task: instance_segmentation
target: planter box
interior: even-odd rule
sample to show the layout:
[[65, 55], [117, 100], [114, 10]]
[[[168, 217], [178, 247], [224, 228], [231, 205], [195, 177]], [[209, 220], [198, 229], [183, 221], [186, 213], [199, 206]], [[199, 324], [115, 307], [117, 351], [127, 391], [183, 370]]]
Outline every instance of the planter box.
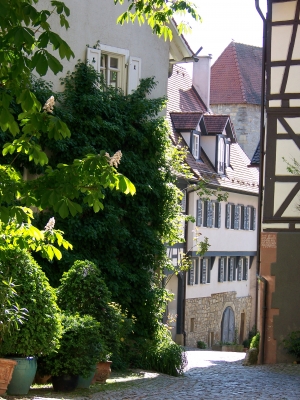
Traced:
[[231, 345], [212, 345], [212, 350], [217, 351], [238, 352], [242, 352], [244, 351], [244, 347], [243, 345], [233, 344]]

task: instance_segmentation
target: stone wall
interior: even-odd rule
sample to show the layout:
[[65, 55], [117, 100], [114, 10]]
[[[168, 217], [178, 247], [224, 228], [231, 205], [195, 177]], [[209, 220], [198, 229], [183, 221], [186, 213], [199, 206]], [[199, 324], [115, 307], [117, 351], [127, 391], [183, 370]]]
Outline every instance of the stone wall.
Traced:
[[212, 111], [217, 114], [221, 114], [230, 115], [231, 119], [233, 123], [238, 142], [244, 151], [251, 160], [260, 139], [260, 119], [261, 109], [260, 105], [244, 104], [220, 104], [216, 105], [211, 105]]
[[[248, 333], [251, 329], [250, 323], [251, 319], [251, 307], [252, 301], [251, 296], [236, 298], [236, 292], [225, 292], [221, 293], [213, 294], [209, 297], [195, 298], [186, 300], [185, 320], [186, 345], [192, 347], [196, 347], [197, 341], [201, 340], [206, 343], [208, 347], [221, 340], [221, 323], [224, 310], [229, 306], [233, 309], [235, 316], [235, 326], [237, 330], [238, 337], [239, 339], [240, 332], [241, 314], [245, 313], [245, 320], [243, 340], [248, 337]], [[194, 327], [191, 327], [191, 320], [193, 318]], [[194, 330], [191, 333], [191, 328]]]

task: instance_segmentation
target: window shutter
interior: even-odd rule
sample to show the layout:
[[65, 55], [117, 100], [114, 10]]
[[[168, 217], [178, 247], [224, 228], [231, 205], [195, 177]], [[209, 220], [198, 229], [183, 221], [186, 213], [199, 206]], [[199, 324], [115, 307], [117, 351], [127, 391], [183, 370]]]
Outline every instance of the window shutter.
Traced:
[[240, 217], [241, 223], [240, 227], [243, 231], [245, 228], [245, 208], [242, 204], [240, 207]]
[[209, 258], [210, 259], [206, 259], [206, 271], [207, 269], [206, 277], [207, 275], [206, 283], [210, 283], [211, 267], [211, 259]]
[[202, 259], [201, 262], [201, 270], [200, 283], [205, 284], [206, 282], [206, 274], [207, 266], [206, 259]]
[[237, 280], [240, 281], [242, 280], [242, 268], [243, 260], [241, 257], [238, 262], [237, 275]]
[[195, 259], [194, 261], [195, 273], [195, 282], [193, 283], [198, 284], [199, 282], [199, 259]]
[[132, 91], [136, 90], [140, 83], [141, 75], [141, 58], [134, 57], [130, 56], [129, 58], [128, 69], [128, 76], [127, 93], [131, 95]]
[[183, 190], [182, 193], [183, 196], [181, 200], [181, 208], [183, 213], [186, 213], [186, 190]]
[[209, 226], [208, 223], [208, 203], [209, 203], [208, 201], [204, 201], [204, 210], [203, 221], [203, 225], [204, 227], [208, 227]]
[[228, 229], [230, 229], [230, 212], [231, 206], [230, 204], [226, 204], [226, 217], [225, 222], [227, 230]]
[[237, 230], [239, 229], [240, 219], [240, 206], [238, 205], [237, 204], [234, 208], [234, 229]]
[[232, 281], [233, 281], [234, 277], [233, 279], [234, 267], [234, 261], [233, 257], [230, 257], [229, 268], [229, 279], [227, 280]]
[[223, 257], [220, 257], [219, 262], [219, 272], [218, 281], [220, 282], [224, 282], [224, 261], [225, 261]]
[[217, 220], [216, 225], [217, 223], [217, 228], [221, 228], [221, 203], [216, 203], [217, 215]]
[[256, 210], [254, 206], [252, 209], [253, 212], [252, 216], [252, 220], [253, 232], [256, 228]]
[[188, 271], [188, 285], [193, 285], [194, 283], [194, 266], [192, 263], [192, 265]]
[[211, 228], [213, 225], [213, 203], [211, 201], [207, 201], [207, 227]]
[[249, 262], [248, 257], [246, 257], [244, 265], [245, 266], [245, 270], [244, 279], [247, 280], [248, 280], [248, 276]]
[[223, 258], [224, 262], [224, 281], [228, 280], [227, 277], [227, 257], [225, 257]]
[[250, 226], [249, 225], [249, 219], [250, 215], [248, 214], [250, 214], [249, 210], [250, 212], [250, 208], [251, 207], [247, 206], [245, 208], [246, 219], [246, 223], [245, 228], [247, 230], [249, 230]]
[[200, 200], [197, 200], [197, 204], [196, 208], [197, 206], [196, 213], [196, 226], [200, 227], [202, 224], [202, 200], [198, 199]]
[[101, 49], [87, 48], [87, 60], [89, 63], [89, 64], [93, 66], [97, 72], [100, 72], [101, 58]]

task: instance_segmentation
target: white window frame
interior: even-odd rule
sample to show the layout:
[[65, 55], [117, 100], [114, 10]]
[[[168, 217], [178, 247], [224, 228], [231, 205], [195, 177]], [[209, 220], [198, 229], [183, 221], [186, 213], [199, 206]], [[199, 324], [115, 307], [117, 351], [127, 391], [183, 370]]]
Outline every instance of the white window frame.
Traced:
[[200, 148], [200, 135], [196, 133], [192, 133], [192, 138], [193, 136], [192, 143], [192, 154], [197, 161], [200, 157], [199, 158], [200, 151], [199, 146]]

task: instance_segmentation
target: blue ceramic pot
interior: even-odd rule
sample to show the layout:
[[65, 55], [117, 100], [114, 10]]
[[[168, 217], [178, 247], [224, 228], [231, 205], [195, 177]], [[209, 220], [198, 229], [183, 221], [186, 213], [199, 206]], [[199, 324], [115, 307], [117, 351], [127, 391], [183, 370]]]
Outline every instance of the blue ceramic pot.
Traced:
[[14, 369], [13, 373], [12, 378], [7, 388], [7, 395], [19, 395], [28, 394], [28, 392], [36, 374], [37, 366], [36, 357], [8, 357], [18, 362]]
[[89, 388], [92, 382], [93, 378], [95, 374], [96, 369], [96, 365], [93, 370], [91, 372], [90, 376], [88, 378], [84, 378], [81, 376], [79, 376], [79, 378], [77, 388]]

